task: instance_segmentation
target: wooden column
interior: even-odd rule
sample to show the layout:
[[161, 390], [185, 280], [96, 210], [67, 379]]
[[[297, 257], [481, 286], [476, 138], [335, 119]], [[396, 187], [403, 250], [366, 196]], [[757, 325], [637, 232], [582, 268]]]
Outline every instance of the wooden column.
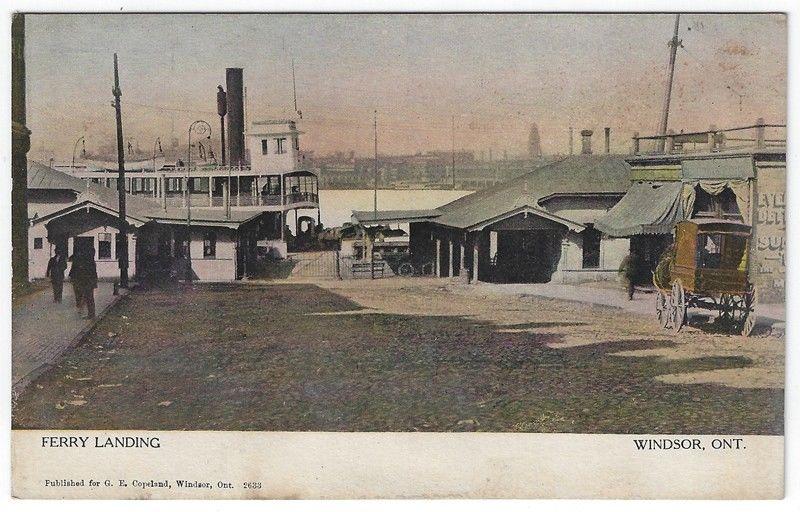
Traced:
[[436, 250], [435, 253], [435, 275], [438, 277], [442, 277], [441, 272], [441, 265], [440, 261], [441, 251], [441, 240], [437, 238], [435, 241]]
[[472, 283], [477, 284], [479, 280], [479, 258], [480, 232], [476, 232], [473, 241], [473, 274]]
[[448, 277], [454, 277], [454, 261], [453, 263], [454, 255], [453, 251], [454, 245], [452, 240], [453, 239], [449, 240], [448, 264]]
[[466, 267], [466, 262], [465, 245], [462, 241], [460, 244], [460, 275], [463, 276], [467, 273]]
[[209, 176], [208, 179], [208, 189], [209, 207], [213, 206], [213, 180], [214, 180], [213, 176]]

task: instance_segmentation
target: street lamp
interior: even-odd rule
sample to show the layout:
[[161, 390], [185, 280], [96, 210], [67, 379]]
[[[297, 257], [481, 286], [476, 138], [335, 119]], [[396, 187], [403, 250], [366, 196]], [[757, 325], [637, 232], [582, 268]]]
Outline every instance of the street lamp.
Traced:
[[73, 148], [72, 160], [72, 164], [71, 166], [74, 170], [75, 164], [75, 153], [77, 149], [77, 146], [79, 142], [83, 141], [82, 152], [82, 156], [86, 157], [85, 156], [86, 153], [85, 148], [85, 137], [81, 135], [76, 141]]
[[207, 134], [206, 138], [210, 140], [211, 136], [211, 127], [206, 121], [200, 120], [196, 120], [189, 126], [188, 143], [188, 153], [186, 173], [186, 195], [187, 217], [186, 223], [187, 229], [187, 248], [186, 252], [187, 260], [187, 270], [186, 281], [190, 284], [193, 278], [191, 258], [191, 194], [190, 181], [192, 144], [191, 139], [193, 130], [200, 135]]
[[157, 137], [155, 141], [154, 141], [152, 157], [153, 165], [153, 171], [157, 170], [156, 169], [155, 164], [156, 153], [156, 149], [157, 149], [159, 154], [163, 156], [163, 151], [162, 149], [160, 137]]

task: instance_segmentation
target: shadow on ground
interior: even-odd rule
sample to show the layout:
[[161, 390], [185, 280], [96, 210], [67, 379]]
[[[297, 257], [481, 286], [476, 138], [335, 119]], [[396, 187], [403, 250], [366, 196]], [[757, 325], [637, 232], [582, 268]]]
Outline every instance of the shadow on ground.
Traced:
[[[541, 321], [502, 327], [537, 328], [539, 332], [500, 332], [496, 326], [465, 318], [382, 314], [321, 316], [308, 313], [360, 310], [360, 305], [312, 285], [198, 285], [157, 287], [136, 291], [119, 304], [61, 364], [32, 384], [18, 402], [13, 415], [14, 428], [67, 429], [249, 430], [328, 431], [449, 431], [470, 430], [506, 432], [782, 434], [783, 398], [781, 390], [735, 389], [714, 385], [674, 385], [655, 381], [657, 375], [747, 366], [749, 361], [739, 356], [677, 360], [610, 357], [611, 352], [668, 346], [672, 342], [643, 339], [555, 349], [546, 347], [562, 337], [545, 329], [570, 323]], [[535, 313], [546, 319], [546, 309]]]

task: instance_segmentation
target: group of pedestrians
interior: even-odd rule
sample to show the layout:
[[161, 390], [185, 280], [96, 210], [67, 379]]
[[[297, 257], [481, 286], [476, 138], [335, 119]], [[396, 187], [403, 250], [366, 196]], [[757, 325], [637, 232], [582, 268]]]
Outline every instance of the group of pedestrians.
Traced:
[[87, 312], [86, 319], [93, 319], [95, 315], [95, 304], [94, 291], [97, 286], [98, 279], [93, 246], [79, 250], [77, 246], [72, 256], [67, 257], [63, 247], [56, 246], [54, 255], [48, 262], [46, 276], [50, 278], [53, 292], [53, 299], [55, 303], [62, 303], [63, 287], [67, 266], [72, 263], [68, 274], [72, 284], [77, 308], [80, 313], [85, 305]]

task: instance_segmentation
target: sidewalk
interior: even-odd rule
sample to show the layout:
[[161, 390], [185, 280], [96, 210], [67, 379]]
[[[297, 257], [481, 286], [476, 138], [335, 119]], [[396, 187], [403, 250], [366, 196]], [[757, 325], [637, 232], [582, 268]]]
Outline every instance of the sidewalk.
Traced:
[[[614, 307], [637, 314], [655, 316], [655, 293], [636, 292], [633, 300], [628, 300], [623, 288], [615, 289], [596, 286], [558, 284], [552, 283], [530, 284], [503, 284], [481, 283], [477, 286], [473, 285], [463, 285], [481, 293], [489, 292], [499, 294], [531, 295]], [[785, 322], [785, 304], [764, 304], [756, 303], [757, 324], [773, 326], [782, 328], [781, 324]]]
[[[14, 306], [12, 312], [12, 386], [15, 391], [20, 391], [34, 378], [55, 361], [83, 335], [97, 320], [83, 319], [76, 308], [72, 286], [65, 282], [62, 303], [53, 303], [52, 290], [48, 288], [35, 293]], [[113, 282], [100, 282], [95, 292], [97, 318], [101, 318], [106, 309], [124, 294], [126, 290], [120, 290], [121, 295], [113, 296]]]

